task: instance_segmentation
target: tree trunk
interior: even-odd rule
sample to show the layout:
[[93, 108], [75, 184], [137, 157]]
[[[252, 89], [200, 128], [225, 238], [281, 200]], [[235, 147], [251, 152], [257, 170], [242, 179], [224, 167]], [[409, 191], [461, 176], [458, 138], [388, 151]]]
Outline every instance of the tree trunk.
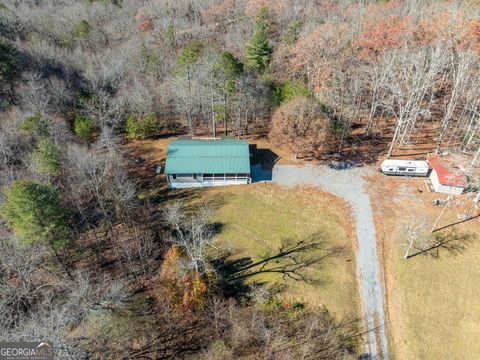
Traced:
[[399, 119], [395, 130], [394, 136], [392, 140], [388, 151], [387, 158], [389, 158], [393, 155], [392, 154], [394, 148], [394, 145], [396, 142], [401, 129], [402, 121], [400, 120]]
[[210, 85], [211, 87], [211, 104], [212, 122], [212, 126], [213, 138], [216, 139], [216, 124], [215, 120], [214, 101], [214, 97], [213, 86], [212, 81]]
[[475, 154], [473, 159], [472, 160], [471, 165], [475, 167], [478, 160], [480, 156], [480, 144]]
[[195, 132], [194, 130], [193, 121], [192, 106], [193, 108], [192, 101], [192, 87], [191, 82], [190, 69], [187, 70], [188, 91], [189, 95], [188, 106], [188, 118], [190, 130], [191, 135], [193, 136]]
[[224, 119], [225, 131], [225, 135], [228, 135], [227, 122], [227, 96], [225, 95], [223, 100], [224, 104], [223, 108], [224, 114]]

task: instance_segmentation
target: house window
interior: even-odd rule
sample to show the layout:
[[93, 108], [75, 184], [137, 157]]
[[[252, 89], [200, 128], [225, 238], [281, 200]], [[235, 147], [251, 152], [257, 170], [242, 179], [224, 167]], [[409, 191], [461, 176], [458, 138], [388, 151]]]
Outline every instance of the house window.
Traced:
[[394, 171], [394, 168], [389, 168], [388, 171]]
[[399, 166], [398, 171], [406, 171], [406, 168], [404, 167], [400, 167]]
[[410, 168], [408, 169], [407, 170], [407, 171], [412, 172], [416, 171], [415, 170], [414, 168]]
[[193, 179], [196, 180], [197, 178], [197, 174], [193, 174]]
[[171, 178], [175, 180], [177, 177], [177, 176], [178, 175], [175, 174], [171, 175], [173, 177]]

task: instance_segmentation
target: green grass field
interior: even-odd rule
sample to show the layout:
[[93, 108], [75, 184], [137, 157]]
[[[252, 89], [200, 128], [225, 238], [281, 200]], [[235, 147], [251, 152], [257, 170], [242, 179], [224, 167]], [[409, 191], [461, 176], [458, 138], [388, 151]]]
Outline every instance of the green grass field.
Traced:
[[[232, 259], [247, 257], [257, 260], [274, 253], [281, 247], [282, 243], [293, 243], [310, 238], [321, 244], [320, 249], [311, 250], [304, 256], [322, 258], [329, 254], [326, 258], [305, 270], [307, 281], [283, 278], [281, 274], [261, 274], [249, 279], [252, 281], [267, 281], [269, 285], [278, 284], [286, 287], [280, 294], [285, 300], [304, 302], [316, 306], [324, 306], [338, 317], [358, 318], [358, 294], [355, 270], [355, 258], [350, 231], [350, 224], [345, 222], [347, 210], [338, 199], [311, 189], [288, 189], [273, 185], [255, 184], [257, 185], [206, 189], [199, 189], [195, 201], [213, 203], [215, 208], [213, 221], [219, 224], [220, 229], [215, 240], [217, 247], [231, 251]], [[336, 248], [335, 254], [330, 253]]]

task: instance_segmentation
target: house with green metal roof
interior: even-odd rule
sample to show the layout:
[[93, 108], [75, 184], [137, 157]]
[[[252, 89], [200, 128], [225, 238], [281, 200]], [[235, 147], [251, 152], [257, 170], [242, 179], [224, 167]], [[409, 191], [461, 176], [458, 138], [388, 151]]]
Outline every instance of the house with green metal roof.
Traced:
[[167, 179], [170, 188], [183, 188], [213, 186], [219, 186], [241, 184], [246, 184], [250, 182], [250, 157], [248, 141], [229, 138], [206, 139], [184, 138], [180, 138], [173, 141], [168, 145], [165, 172]]

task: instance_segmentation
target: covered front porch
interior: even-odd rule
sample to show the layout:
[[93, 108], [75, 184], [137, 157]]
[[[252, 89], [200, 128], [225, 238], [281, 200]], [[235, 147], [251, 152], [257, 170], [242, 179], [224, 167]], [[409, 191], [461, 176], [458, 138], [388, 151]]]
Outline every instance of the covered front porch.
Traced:
[[235, 185], [248, 184], [250, 180], [249, 174], [245, 173], [199, 173], [195, 174], [169, 174], [167, 178], [170, 188], [182, 188], [199, 187], [216, 186]]

